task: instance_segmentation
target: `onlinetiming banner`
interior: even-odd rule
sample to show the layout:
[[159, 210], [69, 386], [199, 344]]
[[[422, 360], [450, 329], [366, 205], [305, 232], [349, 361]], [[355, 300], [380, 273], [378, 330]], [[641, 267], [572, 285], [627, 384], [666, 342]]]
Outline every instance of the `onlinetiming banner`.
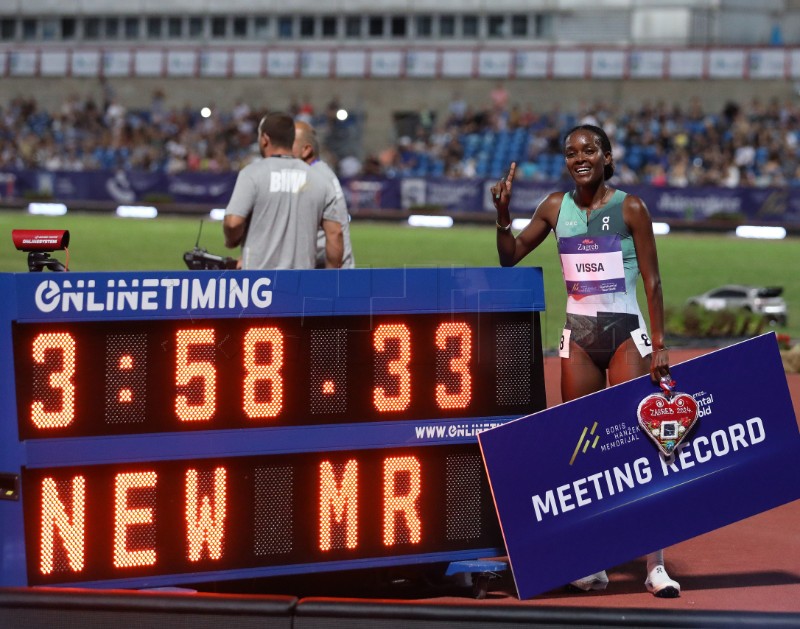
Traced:
[[674, 455], [666, 460], [637, 424], [637, 406], [644, 397], [658, 390], [646, 376], [514, 421], [478, 435], [519, 596], [526, 599], [595, 572], [603, 570], [800, 498], [800, 435], [774, 333], [767, 334], [671, 367], [677, 390], [691, 395], [698, 403], [698, 421]]

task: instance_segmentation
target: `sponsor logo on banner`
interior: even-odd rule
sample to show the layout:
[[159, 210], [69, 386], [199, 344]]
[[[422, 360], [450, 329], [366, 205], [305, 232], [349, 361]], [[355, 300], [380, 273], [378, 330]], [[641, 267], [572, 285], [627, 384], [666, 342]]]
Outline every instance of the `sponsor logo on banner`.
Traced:
[[595, 434], [599, 422], [594, 422], [587, 435], [588, 428], [584, 428], [578, 441], [569, 463], [571, 465], [574, 463], [575, 459], [579, 452], [585, 453], [589, 447], [593, 448], [597, 447], [600, 436]]
[[33, 301], [37, 310], [42, 313], [61, 312], [136, 312], [141, 311], [206, 309], [239, 311], [251, 307], [266, 309], [272, 304], [271, 278], [265, 277], [252, 279], [247, 277], [197, 278], [152, 278], [145, 277], [137, 279], [109, 279], [103, 283], [93, 280], [63, 280], [59, 282], [52, 279], [43, 280], [35, 287]]
[[125, 204], [133, 203], [136, 199], [136, 193], [132, 188], [129, 180], [124, 171], [120, 170], [115, 173], [113, 177], [109, 178], [106, 183], [106, 190], [114, 201]]

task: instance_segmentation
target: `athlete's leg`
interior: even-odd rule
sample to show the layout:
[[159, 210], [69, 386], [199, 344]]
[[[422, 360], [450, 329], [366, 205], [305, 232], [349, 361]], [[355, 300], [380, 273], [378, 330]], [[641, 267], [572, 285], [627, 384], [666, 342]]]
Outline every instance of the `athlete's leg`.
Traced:
[[650, 355], [642, 357], [633, 340], [629, 338], [617, 348], [609, 364], [609, 382], [612, 386], [635, 378], [649, 373], [650, 367]]
[[[642, 357], [632, 339], [629, 339], [619, 347], [612, 358], [609, 367], [609, 381], [612, 386], [649, 373], [650, 355]], [[680, 594], [680, 587], [679, 583], [670, 578], [664, 566], [663, 550], [659, 550], [647, 555], [647, 577], [645, 583], [647, 589], [657, 597], [664, 598], [677, 598]]]
[[565, 402], [573, 400], [588, 394], [602, 390], [606, 384], [606, 376], [605, 371], [599, 368], [585, 350], [574, 342], [570, 342], [569, 358], [561, 358], [561, 387], [562, 401]]
[[680, 596], [680, 584], [669, 577], [664, 565], [663, 550], [659, 550], [647, 555], [647, 577], [645, 583], [647, 589], [657, 597], [662, 598], [676, 598]]

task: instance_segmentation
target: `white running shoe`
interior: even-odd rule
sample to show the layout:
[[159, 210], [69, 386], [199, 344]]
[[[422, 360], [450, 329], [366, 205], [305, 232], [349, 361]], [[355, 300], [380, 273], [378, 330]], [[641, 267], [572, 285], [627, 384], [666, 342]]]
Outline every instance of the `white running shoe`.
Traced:
[[664, 567], [661, 564], [651, 570], [645, 582], [646, 588], [655, 596], [661, 598], [676, 598], [680, 596], [680, 584], [670, 578]]
[[598, 590], [605, 590], [609, 581], [605, 571], [601, 571], [574, 581], [570, 583], [573, 587], [583, 591]]

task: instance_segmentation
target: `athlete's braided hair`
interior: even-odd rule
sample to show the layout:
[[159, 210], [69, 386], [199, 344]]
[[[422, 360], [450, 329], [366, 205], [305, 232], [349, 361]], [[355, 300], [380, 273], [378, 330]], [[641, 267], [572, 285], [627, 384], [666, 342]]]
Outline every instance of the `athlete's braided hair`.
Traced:
[[611, 178], [615, 172], [615, 168], [613, 160], [612, 148], [610, 140], [607, 134], [601, 127], [590, 124], [581, 124], [572, 128], [564, 137], [564, 141], [576, 131], [587, 131], [593, 134], [597, 137], [600, 147], [604, 154], [607, 153], [612, 154], [610, 163], [604, 166], [604, 179], [607, 180]]

